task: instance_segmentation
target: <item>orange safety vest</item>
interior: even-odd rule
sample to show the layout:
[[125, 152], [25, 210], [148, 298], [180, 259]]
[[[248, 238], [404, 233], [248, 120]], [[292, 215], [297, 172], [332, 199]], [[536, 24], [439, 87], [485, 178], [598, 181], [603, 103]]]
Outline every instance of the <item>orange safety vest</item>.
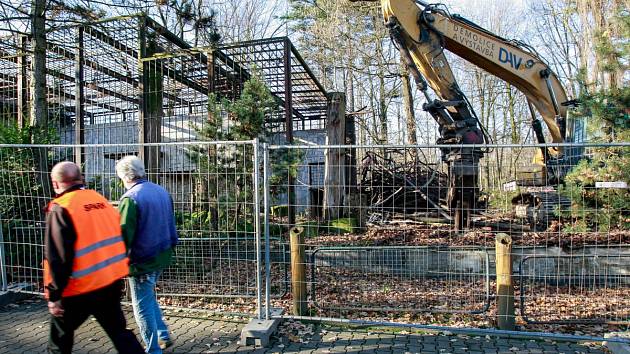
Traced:
[[[84, 189], [69, 192], [51, 201], [49, 208], [54, 204], [61, 206], [68, 212], [76, 233], [76, 241], [74, 247], [74, 257], [70, 279], [62, 293], [62, 297], [74, 296], [90, 292], [109, 285], [129, 274], [129, 268], [125, 245], [123, 241], [119, 214], [102, 195], [92, 190]], [[48, 291], [46, 287], [52, 280], [47, 259], [44, 259], [44, 283], [46, 296], [48, 299]]]

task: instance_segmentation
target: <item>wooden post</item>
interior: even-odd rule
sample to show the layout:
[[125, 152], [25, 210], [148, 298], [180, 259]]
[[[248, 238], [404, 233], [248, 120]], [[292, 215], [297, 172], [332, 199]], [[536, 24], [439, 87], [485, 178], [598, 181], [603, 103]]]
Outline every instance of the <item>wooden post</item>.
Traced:
[[514, 288], [512, 282], [512, 240], [510, 236], [504, 233], [498, 233], [495, 241], [496, 263], [497, 305], [497, 320], [498, 328], [502, 330], [515, 330]]
[[297, 316], [302, 316], [307, 314], [307, 296], [306, 277], [305, 254], [303, 227], [295, 227], [290, 230], [291, 269], [292, 285], [293, 309], [293, 314]]
[[[346, 178], [345, 153], [344, 149], [334, 148], [325, 150], [325, 168], [324, 189], [323, 214], [325, 219], [335, 219], [341, 217], [345, 187]], [[326, 141], [326, 145], [345, 145], [345, 94], [338, 92], [333, 92], [328, 95], [327, 117], [326, 126], [327, 134]]]

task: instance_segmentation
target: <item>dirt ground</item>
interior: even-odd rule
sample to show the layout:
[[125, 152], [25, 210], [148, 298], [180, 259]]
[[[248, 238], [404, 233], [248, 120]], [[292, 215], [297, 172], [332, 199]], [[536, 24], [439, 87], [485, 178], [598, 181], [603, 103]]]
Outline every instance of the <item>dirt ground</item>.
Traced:
[[[491, 278], [487, 281], [484, 274], [448, 274], [443, 278], [432, 278], [411, 274], [394, 275], [364, 268], [334, 266], [316, 265], [312, 274], [310, 257], [307, 261], [307, 283], [310, 313], [314, 316], [366, 320], [430, 324], [445, 326], [491, 328], [495, 326], [496, 309], [495, 284]], [[519, 284], [515, 284], [516, 325], [525, 330], [578, 334], [602, 335], [607, 332], [629, 329], [630, 320], [630, 286], [621, 282], [599, 284], [579, 282], [562, 286], [552, 282], [530, 280], [521, 286], [525, 294], [521, 297]], [[250, 260], [226, 260], [213, 261], [212, 267], [203, 267], [205, 274], [184, 273], [192, 279], [181, 279], [182, 274], [177, 275], [179, 283], [164, 284], [165, 292], [184, 293], [194, 296], [162, 297], [161, 303], [171, 306], [208, 309], [226, 314], [252, 314], [256, 311], [255, 300], [255, 263]], [[381, 246], [453, 246], [494, 247], [496, 233], [488, 227], [474, 229], [462, 234], [451, 231], [449, 226], [401, 223], [378, 227], [372, 226], [367, 231], [356, 234], [330, 234], [306, 238], [307, 254], [318, 247]], [[514, 246], [561, 247], [564, 251], [579, 254], [583, 246], [613, 247], [630, 245], [630, 231], [621, 231], [573, 233], [559, 232], [556, 226], [544, 232], [512, 232]], [[288, 313], [292, 310], [290, 263], [286, 258], [284, 263], [273, 263], [271, 275], [272, 304]], [[194, 294], [230, 294], [234, 296], [221, 298], [199, 297]], [[396, 262], [395, 256], [387, 262]]]

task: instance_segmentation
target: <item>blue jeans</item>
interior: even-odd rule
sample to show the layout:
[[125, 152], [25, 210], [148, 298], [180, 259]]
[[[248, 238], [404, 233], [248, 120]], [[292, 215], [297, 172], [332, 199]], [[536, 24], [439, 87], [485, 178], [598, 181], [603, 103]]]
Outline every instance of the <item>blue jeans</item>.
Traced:
[[169, 340], [169, 333], [157, 301], [155, 291], [156, 283], [162, 271], [158, 271], [150, 273], [129, 277], [130, 290], [135, 319], [138, 326], [141, 336], [146, 348], [146, 352], [151, 354], [162, 353], [157, 340]]

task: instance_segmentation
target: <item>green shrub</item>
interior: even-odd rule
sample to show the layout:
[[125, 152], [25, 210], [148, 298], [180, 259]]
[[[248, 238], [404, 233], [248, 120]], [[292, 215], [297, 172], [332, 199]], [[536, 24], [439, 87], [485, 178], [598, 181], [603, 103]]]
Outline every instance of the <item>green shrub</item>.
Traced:
[[628, 181], [628, 173], [623, 171], [630, 171], [630, 157], [626, 154], [611, 155], [607, 154], [597, 154], [591, 161], [583, 160], [565, 177], [565, 186], [560, 187], [560, 192], [573, 201], [571, 212], [572, 219], [581, 219], [580, 230], [587, 226], [592, 230], [607, 231], [614, 227], [625, 230], [630, 229], [629, 213], [630, 209], [630, 194], [627, 189], [595, 189], [595, 183], [605, 181]]
[[[50, 198], [50, 195], [43, 195], [43, 188], [40, 182], [35, 154], [32, 148], [26, 148], [2, 147], [0, 151], [0, 214], [4, 220], [39, 220], [42, 215], [43, 202], [40, 197]], [[52, 143], [57, 140], [53, 131], [29, 127], [21, 129], [14, 125], [0, 125], [0, 144], [28, 144], [33, 140], [41, 144]], [[51, 151], [47, 151], [49, 164], [53, 162], [54, 158]]]
[[289, 212], [289, 206], [287, 205], [277, 205], [271, 207], [271, 216], [276, 217], [287, 217]]
[[[620, 147], [590, 148], [589, 158], [581, 160], [565, 177], [565, 185], [561, 187], [561, 193], [573, 201], [571, 215], [578, 223], [580, 229], [586, 227], [592, 230], [606, 231], [615, 228], [625, 230], [630, 229], [630, 194], [628, 189], [595, 189], [596, 182], [611, 182], [615, 181], [630, 182], [630, 156], [627, 148]], [[607, 142], [630, 141], [630, 118], [626, 109], [630, 106], [630, 87], [617, 90], [601, 92], [583, 97], [581, 107], [577, 114], [586, 117], [589, 140], [593, 142]]]
[[357, 231], [358, 227], [357, 218], [341, 218], [339, 219], [331, 220], [328, 225], [331, 233], [353, 233]]

